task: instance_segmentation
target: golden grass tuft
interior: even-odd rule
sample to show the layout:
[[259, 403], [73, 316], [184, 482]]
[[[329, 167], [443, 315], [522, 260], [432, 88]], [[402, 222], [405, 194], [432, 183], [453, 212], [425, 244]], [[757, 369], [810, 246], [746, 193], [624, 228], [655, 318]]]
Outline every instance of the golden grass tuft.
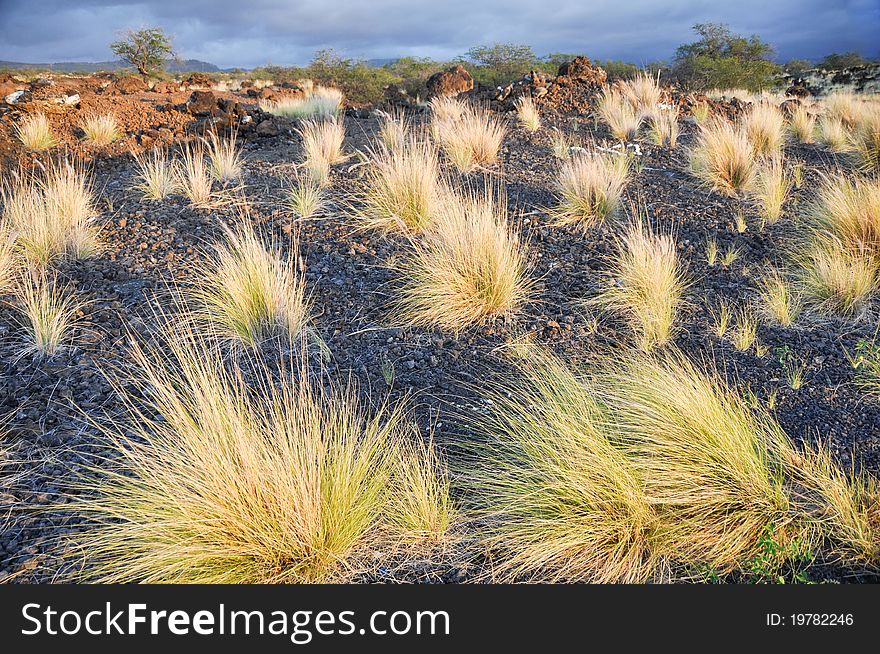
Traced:
[[820, 118], [818, 125], [819, 136], [817, 141], [834, 152], [848, 152], [851, 148], [850, 132], [845, 123], [839, 118], [829, 115], [825, 115]]
[[760, 307], [764, 315], [783, 327], [789, 327], [793, 325], [800, 315], [802, 308], [802, 299], [800, 293], [792, 287], [790, 281], [777, 270], [771, 270], [759, 280], [759, 291]]
[[515, 311], [530, 295], [531, 287], [524, 243], [507, 218], [506, 197], [487, 191], [481, 194], [470, 192], [463, 195], [450, 193], [442, 203], [423, 241], [415, 243], [412, 255], [400, 268], [404, 280], [399, 301], [394, 314], [408, 324], [437, 326], [457, 333], [465, 328]]
[[658, 79], [645, 71], [622, 83], [622, 92], [636, 111], [643, 116], [657, 115], [662, 98], [662, 93]]
[[774, 155], [779, 153], [783, 146], [785, 133], [785, 122], [783, 114], [777, 106], [765, 102], [761, 102], [752, 106], [751, 110], [746, 114], [743, 120], [743, 128], [755, 152], [760, 155]]
[[854, 143], [854, 149], [861, 168], [866, 171], [880, 172], [880, 107], [874, 106], [870, 110], [866, 110], [855, 130], [852, 139]]
[[166, 198], [177, 190], [177, 182], [174, 164], [168, 159], [167, 150], [156, 148], [149, 154], [133, 154], [138, 171], [139, 182], [135, 185], [135, 189], [141, 192], [144, 199], [158, 201]]
[[708, 186], [721, 193], [732, 196], [749, 190], [753, 185], [757, 170], [757, 162], [754, 151], [745, 132], [724, 119], [716, 119], [701, 126], [697, 141], [690, 153], [690, 163], [693, 173]]
[[675, 242], [671, 235], [654, 233], [642, 221], [631, 224], [618, 244], [618, 252], [614, 260], [611, 271], [612, 281], [608, 288], [592, 301], [619, 313], [627, 320], [641, 349], [648, 351], [668, 343], [675, 331], [679, 310], [683, 302], [684, 291], [687, 285], [682, 265], [678, 259]]
[[[342, 581], [377, 568], [377, 551], [389, 559], [400, 553], [428, 553], [445, 540], [453, 514], [444, 470], [432, 446], [419, 443], [420, 435], [401, 409], [382, 408], [371, 414], [352, 388], [324, 387], [301, 363], [275, 373], [260, 365], [247, 373], [219, 359], [209, 337], [168, 324], [154, 346], [132, 345], [133, 373], [113, 380], [129, 415], [101, 423], [119, 466], [80, 477], [75, 507], [85, 519], [82, 529], [72, 537], [83, 560], [82, 578], [98, 582], [195, 583], [305, 583]], [[145, 400], [135, 398], [130, 388], [137, 388]]]
[[93, 113], [85, 116], [80, 126], [84, 134], [84, 141], [89, 144], [98, 147], [102, 147], [108, 145], [122, 137], [116, 117], [112, 114], [99, 114]]
[[517, 374], [490, 391], [487, 411], [463, 416], [477, 437], [459, 472], [500, 581], [537, 581], [646, 582], [671, 573], [672, 578], [687, 578], [700, 569], [722, 574], [741, 570], [748, 573], [757, 558], [766, 557], [768, 539], [775, 548], [763, 567], [779, 570], [795, 551], [819, 551], [847, 562], [877, 561], [880, 530], [876, 508], [878, 489], [874, 480], [845, 473], [823, 448], [797, 448], [768, 413], [750, 407], [733, 387], [674, 352], [658, 355], [632, 353], [603, 360], [590, 376], [579, 376], [561, 362], [540, 352], [517, 364]]
[[434, 127], [436, 138], [449, 161], [461, 172], [468, 172], [478, 167], [492, 165], [496, 161], [506, 133], [506, 127], [503, 122], [493, 117], [487, 109], [466, 105], [462, 113], [457, 119], [435, 120]]
[[534, 99], [530, 96], [521, 96], [515, 103], [515, 107], [518, 119], [528, 132], [535, 132], [540, 129], [541, 123], [540, 112], [535, 104]]
[[298, 176], [288, 193], [287, 200], [288, 207], [298, 216], [303, 219], [309, 219], [324, 209], [327, 203], [324, 194], [324, 189], [321, 184], [306, 176]]
[[402, 110], [394, 110], [390, 113], [383, 112], [380, 119], [379, 136], [382, 146], [388, 150], [394, 150], [404, 145], [407, 141], [411, 132], [411, 126], [405, 114]]
[[52, 357], [61, 351], [70, 338], [82, 305], [69, 290], [59, 287], [55, 279], [44, 273], [22, 274], [16, 289], [17, 304], [21, 314], [27, 342], [21, 354], [26, 355], [33, 354], [40, 357]]
[[877, 258], [863, 251], [854, 251], [846, 247], [839, 239], [827, 234], [818, 234], [813, 236], [812, 240], [805, 252], [799, 255], [801, 275], [800, 281], [807, 301], [822, 313], [856, 316], [863, 311], [868, 301], [875, 293], [880, 282], [880, 269]]
[[464, 101], [452, 96], [439, 96], [432, 99], [429, 104], [434, 124], [445, 122], [455, 122], [462, 118], [464, 114], [468, 111], [468, 106]]
[[601, 119], [608, 127], [613, 137], [620, 141], [632, 141], [637, 137], [639, 128], [643, 119], [643, 115], [629, 100], [624, 92], [609, 87], [603, 93], [599, 100], [597, 108], [598, 114]]
[[756, 172], [754, 185], [751, 191], [751, 197], [759, 209], [761, 217], [768, 223], [775, 223], [781, 217], [784, 204], [789, 194], [791, 186], [791, 180], [785, 168], [782, 154], [778, 153], [761, 161]]
[[85, 171], [81, 167], [65, 163], [52, 165], [41, 175], [34, 174], [16, 181], [0, 189], [4, 210], [4, 218], [9, 228], [15, 232], [17, 247], [29, 263], [42, 267], [61, 257], [88, 258], [97, 252], [100, 247], [97, 228], [93, 221], [96, 214], [93, 197]]
[[614, 215], [618, 209], [626, 185], [628, 174], [628, 161], [625, 156], [609, 153], [590, 153], [582, 155], [577, 155], [565, 161], [561, 165], [556, 184], [558, 203], [551, 211], [557, 223], [563, 225], [577, 225], [585, 229]]
[[470, 453], [456, 475], [468, 491], [483, 544], [493, 555], [493, 572], [499, 581], [584, 581], [598, 583], [643, 582], [652, 578], [658, 562], [651, 551], [656, 517], [639, 476], [616, 443], [615, 434], [607, 432], [612, 419], [586, 382], [561, 362], [546, 355], [534, 355], [518, 363], [517, 375], [487, 393], [491, 403], [486, 412], [462, 417], [476, 431], [476, 440], [469, 442]]
[[53, 147], [57, 144], [47, 117], [42, 112], [28, 115], [16, 124], [14, 128], [15, 134], [18, 140], [29, 150], [40, 151], [49, 149]]
[[0, 296], [5, 295], [10, 288], [17, 272], [18, 265], [15, 254], [15, 234], [8, 225], [6, 219], [0, 219]]
[[278, 247], [270, 246], [257, 236], [251, 228], [240, 225], [234, 229], [227, 228], [224, 241], [215, 245], [213, 256], [205, 266], [191, 294], [199, 306], [194, 317], [227, 338], [248, 346], [256, 346], [272, 335], [281, 334], [294, 340], [303, 333], [307, 325], [309, 310], [304, 281], [298, 265], [296, 239], [291, 241], [291, 254], [286, 260], [281, 257]]
[[834, 92], [825, 97], [822, 101], [826, 114], [834, 120], [838, 120], [848, 129], [855, 127], [861, 117], [864, 107], [860, 98], [855, 94], [851, 92]]
[[678, 108], [668, 109], [658, 108], [650, 117], [650, 131], [651, 137], [655, 145], [670, 148], [675, 148], [677, 143], [680, 132], [680, 128], [678, 120], [679, 112]]
[[816, 137], [816, 116], [808, 110], [807, 106], [801, 105], [797, 105], [791, 113], [788, 119], [788, 131], [792, 138], [797, 142], [805, 144], [809, 144], [814, 142]]
[[302, 140], [303, 154], [303, 165], [314, 181], [323, 184], [327, 183], [331, 166], [346, 160], [342, 150], [345, 137], [345, 129], [343, 121], [339, 120], [305, 121], [297, 132]]
[[810, 211], [810, 218], [817, 228], [834, 236], [848, 249], [858, 252], [865, 252], [880, 260], [880, 179], [860, 178], [852, 178], [842, 174], [824, 176], [816, 198]]
[[411, 136], [395, 149], [381, 149], [372, 153], [372, 159], [365, 173], [365, 187], [362, 197], [362, 207], [359, 212], [359, 218], [364, 227], [411, 232], [420, 232], [429, 225], [444, 199], [445, 192], [440, 176], [439, 156], [433, 144], [426, 140]]
[[178, 162], [176, 173], [178, 188], [189, 200], [193, 206], [200, 208], [209, 208], [215, 203], [216, 199], [213, 189], [214, 178], [209, 164], [206, 158], [206, 150], [204, 144], [200, 142], [187, 142], [181, 148], [181, 156]]
[[230, 182], [239, 178], [242, 173], [242, 166], [241, 153], [236, 144], [237, 134], [233, 133], [223, 139], [215, 132], [210, 132], [208, 137], [205, 141], [207, 154], [210, 164], [210, 171], [214, 178], [221, 182]]

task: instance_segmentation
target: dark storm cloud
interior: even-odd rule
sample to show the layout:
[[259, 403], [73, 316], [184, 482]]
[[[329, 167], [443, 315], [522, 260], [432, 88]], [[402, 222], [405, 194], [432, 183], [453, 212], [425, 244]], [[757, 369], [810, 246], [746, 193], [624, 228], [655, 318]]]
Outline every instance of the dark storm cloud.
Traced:
[[869, 56], [879, 55], [877, 35], [880, 31], [880, 2], [873, 0], [739, 0], [720, 9], [717, 0], [558, 0], [552, 3], [533, 0], [291, 0], [164, 0], [157, 2], [137, 2], [122, 0], [0, 0], [0, 59], [31, 62], [107, 60], [111, 57], [106, 45], [128, 26], [159, 25], [172, 34], [180, 56], [210, 61], [224, 67], [306, 63], [317, 48], [333, 47], [349, 56], [370, 58], [409, 55], [450, 58], [464, 53], [470, 46], [500, 41], [532, 44], [536, 52], [585, 52], [595, 57], [625, 59], [639, 63], [671, 57], [677, 45], [692, 39], [691, 24], [703, 21], [727, 22], [738, 33], [757, 34], [775, 44], [780, 60], [796, 57], [816, 58], [833, 51], [858, 50]]

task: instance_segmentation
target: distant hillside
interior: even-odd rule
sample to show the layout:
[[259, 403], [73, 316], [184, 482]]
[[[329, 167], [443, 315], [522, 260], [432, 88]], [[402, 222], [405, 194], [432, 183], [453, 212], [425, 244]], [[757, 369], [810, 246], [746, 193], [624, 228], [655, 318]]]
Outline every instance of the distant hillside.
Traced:
[[[89, 62], [26, 63], [6, 61], [0, 60], [0, 69], [22, 70], [26, 69], [47, 70], [70, 73], [76, 73], [80, 72], [89, 73], [101, 71], [111, 71], [130, 68], [124, 61]], [[172, 73], [195, 72], [219, 72], [220, 70], [217, 66], [208, 62], [192, 59], [187, 60], [168, 60], [165, 70]]]

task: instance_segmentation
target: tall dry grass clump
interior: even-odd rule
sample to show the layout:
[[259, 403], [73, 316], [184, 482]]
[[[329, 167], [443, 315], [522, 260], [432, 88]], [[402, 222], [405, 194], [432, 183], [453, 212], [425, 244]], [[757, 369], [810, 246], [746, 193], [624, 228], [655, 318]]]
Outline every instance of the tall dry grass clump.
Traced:
[[700, 132], [695, 145], [690, 152], [690, 163], [693, 173], [708, 186], [721, 193], [732, 196], [749, 190], [753, 185], [757, 169], [757, 159], [748, 137], [745, 132], [724, 119], [715, 119], [701, 126]]
[[875, 294], [880, 283], [880, 267], [876, 258], [867, 252], [850, 250], [837, 238], [827, 233], [817, 233], [812, 236], [807, 248], [796, 257], [800, 265], [800, 280], [806, 300], [822, 313], [858, 316], [864, 311], [868, 302]]
[[93, 113], [85, 116], [80, 126], [84, 134], [84, 141], [89, 144], [95, 146], [100, 147], [108, 145], [117, 140], [122, 136], [116, 117], [112, 114], [101, 114]]
[[650, 116], [650, 131], [653, 142], [659, 146], [670, 148], [675, 148], [680, 134], [680, 128], [678, 120], [679, 114], [678, 108], [669, 109], [659, 108]]
[[492, 165], [496, 161], [506, 133], [506, 127], [503, 122], [492, 116], [488, 110], [467, 104], [458, 118], [436, 119], [433, 126], [436, 138], [449, 161], [460, 171], [467, 172], [477, 167]]
[[537, 132], [541, 125], [540, 113], [532, 97], [530, 96], [521, 96], [515, 103], [515, 107], [518, 119], [528, 132]]
[[658, 562], [651, 547], [657, 520], [641, 479], [608, 429], [610, 415], [586, 382], [562, 363], [546, 355], [534, 355], [518, 366], [517, 375], [496, 388], [480, 388], [491, 402], [486, 412], [462, 417], [476, 435], [468, 444], [469, 452], [456, 476], [467, 490], [483, 545], [492, 553], [493, 572], [498, 581], [582, 581], [600, 583], [645, 582], [654, 575]]
[[458, 121], [468, 110], [468, 106], [466, 102], [453, 96], [438, 96], [430, 100], [429, 106], [432, 116], [432, 128], [435, 128], [435, 137], [436, 135], [436, 126], [440, 123]]
[[142, 195], [144, 199], [158, 201], [166, 198], [177, 190], [177, 182], [174, 164], [169, 158], [166, 150], [155, 148], [148, 154], [133, 154], [138, 173], [138, 183], [134, 186]]
[[31, 274], [22, 274], [16, 288], [17, 306], [22, 317], [22, 325], [26, 340], [22, 355], [33, 354], [40, 357], [51, 357], [57, 354], [69, 341], [82, 305], [68, 289], [61, 288], [55, 279], [42, 272]]
[[372, 159], [365, 173], [365, 187], [362, 197], [362, 207], [359, 213], [362, 224], [366, 227], [387, 230], [402, 230], [408, 232], [418, 232], [425, 229], [438, 211], [438, 207], [444, 200], [445, 193], [440, 176], [439, 154], [433, 144], [426, 140], [411, 136], [395, 149], [381, 148], [372, 154]]
[[830, 149], [831, 151], [840, 153], [849, 151], [851, 147], [850, 132], [843, 120], [830, 114], [826, 114], [821, 117], [818, 124], [818, 130], [819, 134], [818, 139], [819, 143]]
[[215, 132], [211, 132], [205, 141], [207, 154], [210, 164], [210, 171], [214, 178], [221, 182], [229, 182], [238, 179], [242, 173], [242, 164], [241, 153], [237, 146], [237, 134], [233, 133], [223, 139]]
[[855, 152], [861, 168], [866, 171], [873, 171], [880, 174], [880, 107], [874, 106], [870, 110], [866, 110], [855, 130], [852, 138]]
[[324, 189], [321, 184], [315, 181], [311, 177], [299, 175], [293, 184], [287, 195], [287, 206], [302, 219], [309, 219], [326, 207], [327, 202], [324, 195]]
[[15, 234], [8, 225], [6, 219], [0, 219], [0, 296], [5, 295], [10, 288], [17, 270], [17, 263], [15, 253]]
[[776, 106], [765, 102], [761, 102], [753, 106], [743, 119], [743, 128], [755, 152], [760, 155], [774, 155], [779, 153], [783, 146], [785, 133], [785, 119], [780, 109]]
[[674, 352], [662, 356], [633, 353], [604, 360], [586, 377], [552, 357], [538, 351], [517, 363], [515, 374], [490, 390], [487, 410], [461, 417], [475, 434], [458, 472], [499, 581], [540, 581], [645, 582], [663, 575], [685, 579], [701, 569], [722, 573], [750, 570], [759, 557], [766, 571], [778, 570], [799, 551], [808, 550], [848, 562], [877, 561], [880, 532], [877, 482], [842, 471], [823, 448], [797, 448], [769, 414], [749, 407], [735, 388]]
[[775, 223], [781, 217], [784, 204], [789, 194], [791, 186], [791, 181], [785, 168], [782, 154], [778, 153], [761, 161], [757, 169], [753, 186], [750, 194], [753, 200], [758, 207], [762, 218], [768, 223]]
[[858, 314], [878, 289], [878, 271], [880, 267], [880, 181], [875, 179], [853, 178], [840, 174], [825, 176], [808, 214], [810, 231], [807, 245], [798, 257], [802, 270], [803, 281], [808, 299], [821, 310], [848, 315]]
[[608, 288], [593, 301], [620, 314], [630, 325], [641, 349], [648, 351], [667, 343], [674, 333], [685, 289], [687, 285], [682, 264], [679, 260], [674, 239], [668, 234], [656, 234], [642, 222], [634, 222], [618, 243], [618, 252], [613, 262], [611, 271], [612, 281]]
[[842, 91], [838, 91], [830, 94], [822, 100], [825, 110], [826, 115], [835, 120], [839, 120], [846, 128], [851, 129], [856, 126], [860, 119], [863, 111], [865, 107], [861, 100], [855, 93]]
[[557, 204], [551, 211], [557, 223], [563, 225], [577, 225], [585, 229], [614, 215], [619, 207], [628, 177], [628, 161], [625, 156], [609, 153], [590, 153], [582, 155], [577, 155], [562, 163], [556, 180]]
[[413, 255], [400, 267], [404, 280], [395, 314], [409, 324], [428, 325], [458, 332], [471, 325], [478, 324], [513, 311], [530, 296], [530, 287], [525, 247], [514, 227], [507, 220], [506, 197], [486, 190], [482, 193], [449, 194], [441, 205], [423, 241], [414, 243]]
[[209, 324], [216, 333], [249, 346], [256, 346], [272, 335], [281, 334], [293, 340], [304, 332], [308, 319], [309, 308], [304, 281], [298, 265], [296, 240], [291, 242], [291, 253], [288, 259], [282, 258], [278, 247], [268, 244], [258, 237], [251, 228], [241, 225], [236, 228], [226, 230], [225, 239], [214, 247], [213, 255], [205, 266], [192, 293], [199, 307], [194, 316], [202, 323]]
[[43, 173], [30, 175], [12, 182], [0, 189], [3, 205], [4, 218], [9, 228], [15, 232], [17, 246], [27, 261], [38, 266], [43, 266], [60, 257], [86, 258], [96, 253], [99, 248], [98, 229], [94, 222], [96, 214], [93, 196], [87, 175], [81, 167], [67, 163], [53, 164]]
[[[118, 465], [80, 477], [75, 505], [85, 522], [73, 538], [83, 559], [82, 578], [98, 582], [195, 583], [303, 583], [344, 581], [356, 573], [375, 570], [378, 552], [389, 558], [405, 552], [428, 552], [446, 538], [453, 511], [441, 462], [400, 409], [381, 409], [372, 415], [353, 390], [325, 387], [304, 369], [270, 371], [260, 366], [246, 374], [234, 364], [220, 360], [208, 336], [171, 325], [165, 327], [156, 346], [132, 345], [133, 373], [113, 380], [128, 414], [123, 418], [109, 418], [101, 423]], [[144, 396], [135, 399], [132, 388]]]
[[816, 136], [816, 117], [805, 105], [797, 105], [788, 117], [788, 132], [795, 141], [800, 143], [807, 144], [814, 143]]
[[816, 198], [810, 210], [810, 218], [818, 228], [835, 236], [850, 250], [870, 253], [880, 261], [880, 179], [854, 178], [841, 174], [824, 176]]
[[178, 160], [176, 174], [178, 188], [189, 200], [193, 206], [200, 208], [209, 208], [215, 203], [216, 199], [213, 189], [214, 177], [207, 159], [205, 145], [201, 142], [189, 142], [182, 146], [180, 159]]
[[620, 441], [645, 487], [645, 491], [661, 524], [656, 533], [656, 547], [689, 564], [701, 563], [719, 571], [733, 570], [753, 560], [760, 553], [759, 543], [769, 536], [781, 553], [792, 549], [821, 550], [851, 561], [878, 556], [879, 515], [870, 506], [877, 498], [876, 487], [841, 470], [821, 449], [797, 448], [770, 415], [747, 406], [738, 393], [715, 376], [700, 371], [681, 355], [671, 354], [658, 359], [638, 356], [603, 373], [604, 398], [613, 408], [614, 422]]
[[17, 123], [14, 128], [15, 134], [19, 141], [29, 150], [40, 151], [49, 149], [55, 146], [57, 142], [53, 134], [51, 127], [47, 118], [42, 112], [28, 115]]
[[790, 327], [795, 323], [801, 313], [802, 305], [802, 299], [799, 290], [795, 289], [788, 279], [779, 270], [771, 270], [759, 280], [758, 292], [759, 292], [760, 307], [764, 315], [783, 327]]
[[621, 141], [631, 141], [636, 138], [643, 119], [643, 114], [629, 100], [624, 92], [609, 87], [603, 93], [599, 100], [597, 107], [599, 117], [608, 127], [613, 137]]
[[659, 84], [659, 79], [648, 73], [644, 72], [638, 74], [631, 79], [623, 82], [621, 88], [624, 95], [636, 111], [642, 116], [650, 116], [657, 113], [662, 99], [662, 91]]
[[297, 132], [302, 141], [303, 153], [303, 165], [313, 180], [320, 183], [325, 184], [329, 178], [330, 167], [347, 159], [342, 150], [345, 137], [345, 129], [342, 120], [305, 121]]
[[388, 150], [394, 150], [404, 145], [410, 136], [411, 130], [411, 126], [402, 110], [394, 110], [389, 113], [382, 112], [380, 120], [379, 135], [379, 139], [383, 147]]

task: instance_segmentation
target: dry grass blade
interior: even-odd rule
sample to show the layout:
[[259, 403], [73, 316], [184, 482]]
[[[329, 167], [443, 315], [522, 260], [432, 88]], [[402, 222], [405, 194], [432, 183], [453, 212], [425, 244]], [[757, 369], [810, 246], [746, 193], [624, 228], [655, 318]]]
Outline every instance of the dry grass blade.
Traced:
[[296, 180], [288, 193], [288, 206], [296, 215], [303, 219], [309, 219], [324, 209], [327, 203], [324, 193], [324, 188], [320, 183], [315, 181], [310, 177], [299, 176]]
[[652, 140], [656, 145], [669, 148], [675, 148], [677, 143], [680, 132], [680, 127], [678, 121], [679, 111], [677, 108], [671, 109], [664, 109], [658, 108], [650, 117], [650, 128]]
[[436, 137], [449, 161], [462, 172], [468, 172], [479, 166], [488, 166], [495, 163], [506, 133], [506, 127], [501, 121], [493, 117], [488, 110], [467, 105], [460, 117], [454, 120], [439, 120], [434, 123]]
[[759, 208], [762, 218], [768, 223], [775, 223], [781, 217], [784, 204], [789, 194], [791, 183], [789, 176], [785, 168], [782, 155], [777, 154], [762, 161], [757, 170], [753, 187], [751, 192], [752, 198]]
[[319, 183], [326, 183], [329, 172], [331, 166], [346, 160], [342, 150], [345, 137], [345, 129], [342, 120], [309, 121], [305, 121], [297, 132], [302, 140], [303, 154], [303, 164], [310, 174], [313, 180]]
[[812, 113], [804, 105], [797, 105], [791, 113], [788, 120], [788, 130], [793, 139], [800, 143], [809, 144], [815, 142], [816, 132], [816, 116]]

